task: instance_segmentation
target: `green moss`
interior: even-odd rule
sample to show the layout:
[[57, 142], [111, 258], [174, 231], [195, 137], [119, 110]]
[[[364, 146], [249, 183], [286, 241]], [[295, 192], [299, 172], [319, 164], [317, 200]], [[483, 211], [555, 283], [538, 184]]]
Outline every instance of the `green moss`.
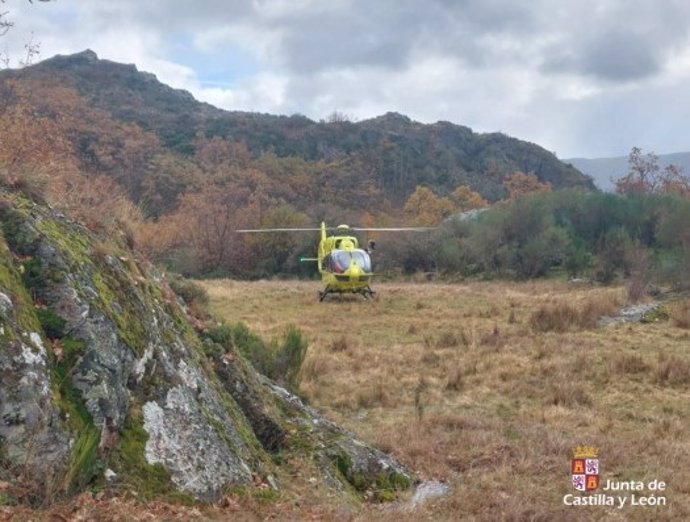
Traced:
[[391, 472], [381, 472], [376, 478], [376, 482], [375, 499], [380, 502], [388, 502], [396, 500], [398, 492], [409, 489], [412, 483], [409, 477], [401, 473], [393, 471]]
[[76, 358], [77, 346], [83, 347], [83, 342], [64, 338], [62, 346], [66, 346], [62, 361], [55, 364], [51, 370], [52, 374], [52, 381], [57, 388], [56, 393], [56, 403], [65, 416], [67, 426], [72, 433], [76, 434], [77, 438], [72, 448], [69, 467], [64, 478], [64, 485], [72, 491], [79, 491], [89, 484], [99, 475], [103, 468], [102, 463], [98, 457], [98, 447], [100, 439], [100, 431], [94, 424], [91, 416], [82, 398], [80, 391], [73, 386], [70, 375], [73, 362]]
[[72, 449], [70, 463], [66, 479], [66, 484], [69, 484], [71, 490], [76, 491], [82, 491], [98, 475], [103, 471], [103, 465], [98, 456], [98, 448], [100, 440], [100, 431], [92, 424], [86, 426], [80, 431], [77, 439]]
[[22, 277], [26, 287], [31, 290], [43, 287], [43, 271], [41, 265], [40, 260], [34, 257], [31, 257], [21, 262], [22, 268]]
[[[14, 250], [24, 255], [34, 255], [37, 240], [45, 241], [60, 252], [60, 257], [64, 262], [45, 266], [38, 257], [29, 257], [23, 261], [23, 277], [25, 285], [30, 289], [42, 290], [47, 284], [64, 281], [68, 271], [79, 279], [90, 280], [97, 292], [100, 308], [111, 321], [117, 326], [120, 337], [136, 354], [141, 355], [146, 345], [146, 325], [143, 319], [150, 308], [145, 298], [145, 292], [134, 284], [131, 264], [119, 264], [113, 267], [104, 262], [94, 261], [92, 254], [94, 238], [82, 227], [43, 215], [29, 202], [21, 198], [14, 198], [12, 210], [6, 211], [3, 217], [3, 227], [7, 236], [12, 238], [10, 244]], [[39, 234], [31, 236], [23, 234], [21, 224], [28, 221]], [[54, 331], [53, 325], [49, 325], [49, 330]]]
[[393, 472], [388, 475], [390, 486], [396, 490], [406, 490], [410, 488], [412, 484], [410, 477], [402, 473]]
[[65, 359], [67, 362], [66, 366], [71, 367], [76, 361], [78, 356], [84, 351], [85, 347], [85, 341], [79, 339], [75, 339], [71, 337], [64, 337], [61, 341], [63, 349]]
[[360, 491], [364, 491], [367, 487], [369, 482], [367, 478], [366, 474], [360, 471], [361, 472], [353, 472], [351, 477], [349, 479], [350, 482], [356, 490]]
[[[0, 236], [0, 290], [10, 298], [13, 304], [14, 319], [16, 322], [19, 330], [26, 332], [36, 332], [40, 331], [40, 325], [35, 315], [32, 301], [24, 285], [18, 272], [15, 268], [11, 261], [12, 257], [3, 238]], [[6, 335], [11, 336], [11, 328], [5, 328]]]
[[262, 489], [244, 485], [236, 485], [227, 489], [227, 494], [238, 497], [252, 498], [264, 502], [277, 502], [280, 498], [280, 493], [270, 488], [264, 488]]
[[[217, 375], [211, 370], [208, 374], [225, 410], [231, 418], [234, 426], [242, 441], [249, 450], [249, 458], [253, 459], [252, 467], [255, 469], [270, 469], [271, 458], [266, 454], [251, 426], [243, 413], [233, 398], [231, 397], [218, 380]], [[227, 436], [223, 427], [212, 415], [206, 413], [206, 416], [214, 427], [223, 438], [227, 440]], [[235, 441], [227, 441], [232, 442], [231, 447], [235, 446]]]
[[73, 386], [69, 373], [71, 368], [66, 364], [60, 363], [54, 366], [51, 371], [53, 381], [58, 385], [57, 403], [60, 408], [64, 412], [71, 430], [78, 433], [93, 424], [91, 416], [82, 399], [80, 391]]
[[641, 323], [651, 323], [656, 322], [665, 321], [669, 320], [670, 316], [668, 310], [663, 306], [659, 306], [644, 314], [641, 319]]
[[352, 460], [349, 454], [342, 452], [336, 456], [335, 462], [337, 468], [343, 476], [347, 479], [351, 473], [352, 465]]
[[3, 234], [6, 240], [11, 247], [24, 243], [24, 236], [21, 230], [21, 224], [28, 218], [28, 212], [20, 210], [14, 207], [10, 208], [8, 208], [2, 211], [1, 220], [2, 218], [2, 228]]
[[387, 472], [383, 471], [375, 477], [368, 476], [365, 470], [354, 470], [352, 460], [349, 454], [342, 452], [335, 457], [335, 464], [339, 472], [356, 491], [361, 493], [368, 490], [372, 490], [377, 501], [386, 502], [396, 500], [398, 492], [409, 488], [412, 483], [410, 479], [407, 475], [393, 471]]
[[141, 415], [132, 410], [123, 428], [119, 442], [109, 457], [108, 465], [121, 476], [128, 487], [137, 492], [140, 499], [147, 500], [162, 496], [168, 500], [190, 505], [195, 500], [188, 494], [179, 492], [171, 480], [169, 472], [160, 464], [148, 464], [145, 455], [145, 446], [148, 439], [148, 434], [144, 428]]
[[34, 226], [48, 241], [51, 245], [60, 250], [63, 255], [74, 264], [83, 266], [93, 264], [89, 251], [92, 240], [90, 236], [82, 228], [75, 225], [70, 225], [56, 219], [38, 217], [31, 222]]
[[92, 281], [97, 291], [101, 308], [106, 315], [117, 327], [120, 338], [139, 356], [143, 355], [145, 349], [148, 344], [146, 340], [148, 338], [144, 319], [148, 311], [136, 306], [138, 302], [138, 296], [130, 284], [118, 280], [115, 275], [110, 273], [103, 268], [93, 274]]
[[36, 315], [40, 323], [47, 338], [52, 339], [60, 339], [64, 334], [64, 329], [67, 322], [49, 308], [36, 308]]

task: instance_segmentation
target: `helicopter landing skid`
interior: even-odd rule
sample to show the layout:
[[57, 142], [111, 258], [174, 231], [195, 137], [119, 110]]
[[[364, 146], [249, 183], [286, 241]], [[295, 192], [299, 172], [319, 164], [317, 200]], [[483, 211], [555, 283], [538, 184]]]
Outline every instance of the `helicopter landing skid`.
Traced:
[[358, 293], [362, 295], [366, 299], [370, 299], [374, 297], [375, 293], [368, 285], [367, 287], [356, 290], [349, 291], [337, 290], [332, 290], [328, 287], [322, 291], [319, 291], [319, 301], [322, 302], [328, 294], [337, 293], [341, 294], [344, 293]]

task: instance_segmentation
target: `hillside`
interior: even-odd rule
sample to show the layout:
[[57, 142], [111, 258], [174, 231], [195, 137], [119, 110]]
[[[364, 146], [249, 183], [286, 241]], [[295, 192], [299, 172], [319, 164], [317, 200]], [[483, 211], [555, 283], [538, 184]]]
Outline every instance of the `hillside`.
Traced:
[[234, 229], [273, 226], [303, 226], [319, 222], [382, 225], [414, 223], [423, 216], [404, 210], [405, 204], [420, 186], [433, 192], [423, 211], [436, 207], [441, 218], [462, 209], [450, 200], [458, 190], [484, 205], [508, 197], [506, 180], [517, 172], [534, 173], [536, 183], [549, 183], [555, 188], [595, 189], [591, 179], [537, 145], [497, 133], [481, 134], [446, 121], [423, 125], [395, 112], [359, 122], [342, 121], [314, 122], [301, 115], [286, 116], [224, 111], [195, 100], [188, 92], [173, 89], [133, 66], [100, 59], [90, 50], [70, 56], [57, 56], [25, 69], [0, 71], [0, 172], [9, 186], [27, 185], [61, 211], [86, 223], [92, 229], [125, 230], [134, 244], [151, 259], [186, 274], [227, 274], [260, 277], [278, 272], [299, 272], [299, 256], [312, 254], [312, 240], [289, 238], [259, 242], [231, 234]]
[[[598, 188], [605, 191], [611, 191], [615, 188], [611, 180], [620, 178], [626, 175], [628, 171], [628, 156], [617, 156], [619, 157], [595, 158], [575, 158], [563, 160], [564, 162], [569, 163], [582, 172], [591, 177]], [[669, 164], [673, 164], [682, 168], [685, 173], [690, 172], [690, 152], [681, 152], [677, 153], [659, 155], [658, 164], [662, 169]]]
[[[269, 497], [316, 476], [320, 488], [348, 503], [365, 497], [391, 501], [397, 491], [409, 488], [415, 477], [389, 456], [360, 442], [273, 381], [257, 373], [240, 352], [250, 342], [253, 355], [260, 355], [262, 342], [245, 328], [234, 333], [210, 321], [200, 329], [200, 318], [187, 314], [190, 305], [177, 298], [168, 279], [117, 240], [100, 238], [62, 215], [15, 192], [0, 190], [0, 375], [0, 508], [18, 504], [45, 505], [86, 491], [138, 497], [141, 501], [164, 497], [176, 501], [217, 500], [232, 487], [253, 487]], [[291, 342], [306, 351], [306, 343], [296, 333]]]
[[[311, 164], [322, 162], [330, 166], [336, 163], [335, 177], [352, 170], [354, 185], [371, 182], [396, 202], [404, 201], [417, 184], [425, 184], [445, 194], [460, 184], [468, 184], [492, 201], [502, 196], [501, 180], [515, 171], [533, 172], [543, 181], [549, 181], [556, 187], [593, 187], [592, 182], [576, 169], [559, 161], [555, 156], [537, 145], [496, 133], [478, 134], [468, 128], [445, 122], [426, 125], [394, 113], [355, 123], [347, 121], [315, 122], [301, 115], [283, 116], [241, 112], [227, 112], [197, 101], [187, 92], [173, 89], [157, 81], [154, 75], [138, 71], [136, 67], [99, 59], [91, 50], [68, 56], [57, 56], [20, 71], [2, 71], [0, 81], [12, 80], [35, 90], [40, 82], [40, 91], [69, 87], [77, 91], [82, 112], [102, 111], [111, 120], [107, 126], [134, 124], [141, 130], [155, 135], [163, 149], [188, 159], [198, 151], [198, 138], [222, 138], [230, 142], [244, 144], [253, 160], [271, 152], [280, 158], [297, 157]], [[70, 129], [70, 140], [77, 145], [79, 160], [101, 170], [112, 166], [94, 163], [88, 142], [100, 137], [92, 135], [109, 132], [106, 127], [87, 129]], [[40, 106], [46, 101], [34, 98], [33, 102]]]

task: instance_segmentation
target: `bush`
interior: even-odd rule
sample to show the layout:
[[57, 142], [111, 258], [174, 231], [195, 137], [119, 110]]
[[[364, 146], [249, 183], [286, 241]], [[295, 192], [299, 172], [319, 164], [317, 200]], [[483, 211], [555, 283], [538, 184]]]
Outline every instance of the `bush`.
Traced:
[[170, 288], [189, 306], [197, 306], [204, 309], [209, 303], [209, 297], [205, 289], [196, 283], [180, 276], [171, 276], [169, 279]]
[[294, 326], [289, 326], [285, 333], [282, 343], [274, 342], [266, 343], [262, 338], [250, 331], [244, 323], [239, 322], [234, 325], [223, 324], [209, 331], [206, 336], [212, 341], [222, 346], [227, 350], [235, 349], [241, 353], [258, 371], [294, 392], [298, 391], [299, 383], [299, 373], [306, 354], [308, 344], [301, 331]]
[[556, 332], [564, 332], [568, 330], [579, 322], [579, 313], [575, 308], [565, 303], [558, 303], [560, 304], [550, 306], [546, 305], [542, 306], [533, 313], [530, 318], [530, 325], [534, 331], [543, 332], [555, 331]]
[[669, 307], [670, 315], [674, 325], [680, 328], [686, 329], [690, 329], [690, 299], [686, 299], [675, 303]]
[[283, 383], [290, 389], [297, 390], [299, 383], [299, 371], [306, 355], [307, 347], [308, 343], [298, 328], [294, 326], [290, 326], [287, 330], [282, 345], [278, 348], [273, 361], [270, 375], [273, 379]]
[[610, 315], [618, 309], [619, 304], [616, 299], [609, 296], [594, 296], [577, 308], [565, 302], [543, 305], [530, 316], [530, 324], [533, 330], [539, 332], [546, 332], [553, 331], [557, 332], [574, 331], [595, 328], [602, 316]]

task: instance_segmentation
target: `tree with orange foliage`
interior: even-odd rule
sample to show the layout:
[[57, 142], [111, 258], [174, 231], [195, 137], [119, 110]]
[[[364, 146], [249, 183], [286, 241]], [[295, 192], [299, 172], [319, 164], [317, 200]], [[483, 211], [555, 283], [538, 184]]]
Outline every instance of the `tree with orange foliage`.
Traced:
[[404, 206], [404, 211], [417, 225], [431, 226], [439, 224], [441, 220], [450, 215], [453, 211], [453, 203], [447, 198], [439, 196], [427, 187], [421, 186], [417, 186], [415, 190], [408, 199]]
[[515, 199], [529, 194], [540, 193], [547, 193], [552, 191], [552, 186], [550, 182], [542, 183], [534, 173], [525, 173], [520, 171], [516, 171], [504, 181], [504, 185], [507, 189], [509, 193], [509, 199]]
[[620, 194], [647, 193], [676, 194], [686, 197], [690, 197], [690, 178], [683, 173], [682, 169], [678, 166], [671, 164], [661, 169], [658, 163], [658, 156], [653, 153], [642, 154], [642, 150], [638, 147], [633, 147], [628, 158], [628, 171], [627, 175], [615, 180], [616, 192]]
[[659, 174], [660, 170], [658, 163], [658, 156], [653, 153], [649, 153], [644, 155], [639, 147], [633, 147], [628, 158], [628, 171], [627, 175], [615, 180], [616, 192], [621, 194], [644, 193], [651, 193], [656, 192], [660, 184]]
[[11, 188], [19, 188], [29, 192], [35, 196], [46, 197], [54, 184], [66, 173], [76, 170], [76, 162], [72, 144], [66, 137], [62, 125], [56, 120], [45, 115], [30, 102], [30, 94], [25, 86], [7, 79], [3, 84], [4, 98], [12, 101], [0, 109], [0, 183]]
[[467, 185], [460, 185], [452, 192], [450, 196], [458, 211], [462, 212], [466, 212], [470, 210], [487, 207], [489, 204], [478, 192], [474, 191]]
[[683, 171], [681, 167], [673, 164], [669, 164], [664, 168], [661, 180], [661, 189], [663, 193], [676, 194], [686, 198], [690, 198], [690, 179]]

